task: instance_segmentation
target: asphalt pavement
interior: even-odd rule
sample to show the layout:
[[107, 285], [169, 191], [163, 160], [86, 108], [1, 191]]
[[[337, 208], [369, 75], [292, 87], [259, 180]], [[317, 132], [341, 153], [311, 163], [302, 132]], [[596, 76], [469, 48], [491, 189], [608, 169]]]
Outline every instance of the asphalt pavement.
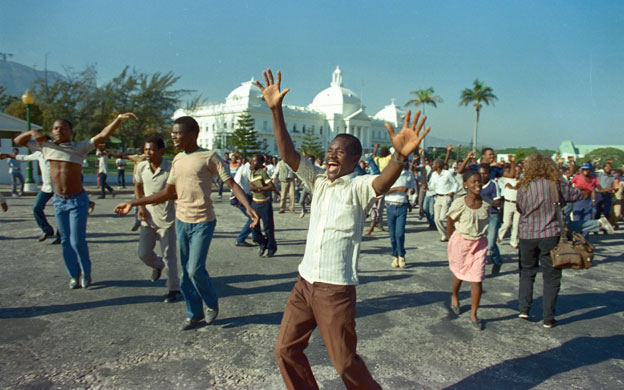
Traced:
[[[88, 187], [97, 206], [88, 221], [88, 243], [93, 266], [93, 284], [89, 289], [69, 290], [60, 246], [36, 240], [41, 234], [32, 215], [33, 195], [8, 199], [9, 212], [0, 214], [0, 263], [0, 389], [284, 389], [273, 351], [285, 302], [297, 276], [297, 267], [304, 252], [309, 216], [275, 213], [277, 257], [259, 259], [256, 248], [234, 247], [234, 240], [245, 220], [240, 212], [229, 205], [229, 198], [215, 199], [217, 226], [206, 263], [220, 297], [220, 315], [212, 325], [185, 332], [178, 330], [185, 317], [184, 302], [164, 303], [165, 281], [150, 282], [151, 271], [137, 257], [139, 232], [130, 232], [134, 216], [117, 217], [112, 210], [119, 201], [131, 198], [130, 190], [122, 191], [114, 198], [98, 199], [94, 187]], [[557, 326], [549, 330], [542, 327], [541, 305], [542, 278], [538, 273], [530, 321], [517, 319], [517, 252], [503, 242], [501, 249], [505, 261], [500, 274], [486, 277], [479, 315], [484, 322], [484, 331], [474, 330], [469, 321], [470, 299], [469, 285], [461, 289], [461, 313], [458, 317], [449, 311], [451, 274], [448, 268], [445, 243], [418, 218], [417, 209], [408, 215], [406, 242], [408, 268], [391, 269], [390, 244], [387, 232], [376, 231], [373, 239], [364, 239], [360, 256], [357, 316], [358, 351], [379, 383], [386, 389], [624, 389], [624, 234], [592, 235], [589, 240], [597, 245], [596, 266], [586, 271], [565, 270], [557, 307]], [[320, 387], [325, 390], [344, 389], [330, 361], [317, 330], [306, 352]], [[45, 212], [54, 225], [51, 201]], [[8, 186], [0, 186], [6, 196]]]

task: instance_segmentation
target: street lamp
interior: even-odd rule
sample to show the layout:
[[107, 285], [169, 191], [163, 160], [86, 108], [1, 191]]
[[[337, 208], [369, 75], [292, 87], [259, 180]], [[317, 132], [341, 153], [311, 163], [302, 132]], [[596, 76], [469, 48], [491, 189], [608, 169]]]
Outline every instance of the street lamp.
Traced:
[[[32, 162], [28, 160], [26, 168], [26, 176], [24, 188], [25, 191], [37, 191], [37, 187], [33, 179]], [[30, 106], [34, 103], [34, 99], [28, 88], [22, 97], [22, 101], [26, 107], [26, 111], [27, 131], [31, 131], [30, 110]]]

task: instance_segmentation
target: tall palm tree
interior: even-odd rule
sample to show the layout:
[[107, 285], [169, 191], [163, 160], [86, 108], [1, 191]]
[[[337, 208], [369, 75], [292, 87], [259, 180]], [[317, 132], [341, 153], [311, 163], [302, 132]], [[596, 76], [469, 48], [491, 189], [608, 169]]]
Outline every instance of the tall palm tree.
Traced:
[[[445, 101], [439, 96], [435, 95], [435, 90], [431, 87], [429, 88], [416, 90], [409, 93], [416, 96], [415, 100], [414, 98], [405, 103], [405, 107], [412, 105], [419, 106], [417, 105], [422, 105], [422, 115], [425, 115], [425, 108], [427, 104], [437, 107], [437, 103], [442, 103]], [[423, 148], [425, 148], [425, 140], [423, 137], [422, 145], [423, 143]]]
[[493, 94], [493, 90], [490, 86], [485, 86], [485, 82], [475, 79], [472, 90], [468, 88], [461, 91], [459, 106], [466, 106], [473, 102], [476, 112], [475, 126], [473, 140], [473, 152], [476, 153], [477, 141], [477, 133], [480, 109], [483, 107], [482, 102], [488, 105], [491, 103], [494, 105], [494, 101], [499, 99]]

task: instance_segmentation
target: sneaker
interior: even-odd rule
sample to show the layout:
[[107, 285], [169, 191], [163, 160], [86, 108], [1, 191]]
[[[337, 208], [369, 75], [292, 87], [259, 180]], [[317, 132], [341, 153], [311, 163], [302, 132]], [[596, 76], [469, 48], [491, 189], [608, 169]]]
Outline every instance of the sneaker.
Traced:
[[615, 232], [614, 228], [613, 227], [609, 221], [603, 216], [599, 220], [601, 228], [607, 232], [607, 234], [614, 234]]
[[176, 290], [174, 291], [169, 291], [169, 292], [165, 297], [164, 302], [167, 303], [172, 303], [181, 300], [183, 296], [182, 297], [181, 291]]
[[253, 245], [245, 241], [239, 242], [237, 240], [235, 246], [240, 247], [252, 247]]
[[43, 235], [37, 240], [40, 242], [42, 242], [46, 240], [47, 238], [52, 236], [53, 234], [53, 232], [45, 232], [47, 233], [43, 233]]
[[262, 247], [260, 248], [259, 249], [259, 257], [265, 257], [267, 249]]
[[185, 331], [195, 329], [201, 326], [201, 322], [204, 320], [204, 316], [195, 319], [187, 318], [180, 328], [181, 331]]
[[61, 239], [59, 235], [57, 235], [55, 239], [49, 244], [52, 245], [57, 245], [61, 243]]
[[305, 214], [305, 213], [303, 210], [300, 214], [300, 218], [304, 218]]
[[76, 289], [80, 288], [79, 278], [71, 278], [69, 284], [69, 288], [72, 289]]
[[550, 321], [546, 321], [543, 323], [543, 327], [549, 329], [554, 327], [556, 323], [556, 322], [554, 319]]
[[151, 281], [154, 282], [158, 281], [160, 278], [162, 274], [162, 269], [154, 268], [152, 271], [151, 277]]
[[82, 274], [80, 279], [80, 283], [81, 287], [85, 289], [89, 286], [90, 286], [92, 281], [90, 275]]
[[525, 320], [528, 320], [529, 319], [529, 315], [530, 314], [526, 313], [523, 312], [518, 314], [518, 318]]
[[399, 257], [392, 257], [392, 262], [391, 266], [394, 268], [395, 268], [399, 267], [398, 258]]
[[95, 204], [96, 206], [95, 202], [90, 201], [89, 207], [88, 210], [88, 214], [92, 214], [92, 213], [94, 210]]
[[406, 262], [404, 257], [399, 256], [398, 259], [398, 264], [400, 268], [406, 268]]
[[217, 318], [219, 310], [218, 311], [218, 306], [216, 309], [208, 308], [207, 306], [206, 311], [206, 319], [205, 317], [206, 324], [210, 324]]

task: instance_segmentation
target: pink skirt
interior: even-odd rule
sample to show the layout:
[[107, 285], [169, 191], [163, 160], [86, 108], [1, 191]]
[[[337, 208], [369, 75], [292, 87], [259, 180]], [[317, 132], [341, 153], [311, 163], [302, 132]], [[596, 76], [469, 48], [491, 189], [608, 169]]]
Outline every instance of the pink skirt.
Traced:
[[463, 281], [474, 282], [480, 282], [484, 280], [485, 276], [485, 271], [487, 247], [487, 237], [482, 237], [477, 240], [469, 240], [464, 238], [459, 234], [455, 232], [451, 237], [448, 244], [448, 251], [449, 267], [452, 273], [459, 279]]

